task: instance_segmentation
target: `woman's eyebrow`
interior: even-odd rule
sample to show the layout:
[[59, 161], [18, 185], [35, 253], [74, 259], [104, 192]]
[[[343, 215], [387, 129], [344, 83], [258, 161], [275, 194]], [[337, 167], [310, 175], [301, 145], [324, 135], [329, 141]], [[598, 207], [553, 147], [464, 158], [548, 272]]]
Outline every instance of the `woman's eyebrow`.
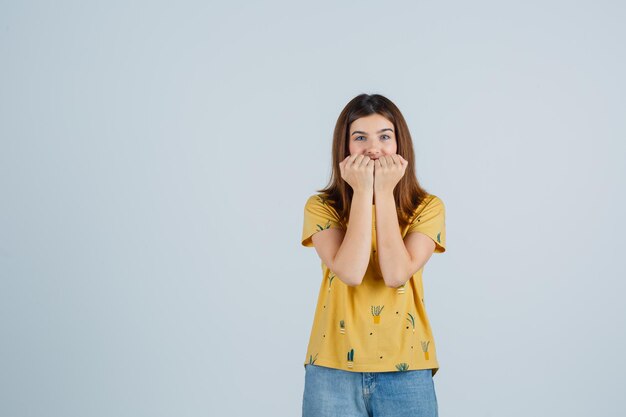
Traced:
[[[362, 134], [367, 135], [367, 133], [363, 131], [354, 131], [351, 135], [351, 136], [355, 134]], [[389, 128], [384, 128], [386, 129], [382, 129], [376, 133], [381, 133], [385, 131], [389, 131], [393, 132], [393, 129]]]

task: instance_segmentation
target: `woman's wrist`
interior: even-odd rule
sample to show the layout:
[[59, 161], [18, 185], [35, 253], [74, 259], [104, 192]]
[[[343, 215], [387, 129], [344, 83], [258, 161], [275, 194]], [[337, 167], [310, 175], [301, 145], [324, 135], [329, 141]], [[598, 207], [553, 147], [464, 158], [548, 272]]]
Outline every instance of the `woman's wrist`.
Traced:
[[368, 201], [372, 199], [374, 195], [374, 191], [373, 187], [369, 187], [369, 188], [362, 189], [358, 189], [354, 190], [354, 191], [352, 199], [353, 201], [361, 198], [366, 200], [369, 199]]

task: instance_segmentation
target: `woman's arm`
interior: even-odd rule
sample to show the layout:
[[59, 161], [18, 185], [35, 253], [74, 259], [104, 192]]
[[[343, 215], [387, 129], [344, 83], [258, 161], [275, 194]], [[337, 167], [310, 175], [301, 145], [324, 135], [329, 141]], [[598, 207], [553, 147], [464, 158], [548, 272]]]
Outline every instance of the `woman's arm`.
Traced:
[[312, 240], [320, 257], [332, 272], [342, 281], [350, 286], [357, 286], [361, 283], [369, 264], [372, 240], [372, 210], [373, 188], [368, 190], [354, 191], [351, 204], [349, 223], [342, 241], [338, 239], [336, 233], [328, 232], [320, 232], [313, 235]]
[[386, 285], [395, 288], [400, 286], [406, 282], [411, 276], [412, 264], [412, 259], [405, 245], [400, 232], [395, 202], [392, 190], [376, 190], [376, 231], [378, 254], [378, 259], [381, 272]]

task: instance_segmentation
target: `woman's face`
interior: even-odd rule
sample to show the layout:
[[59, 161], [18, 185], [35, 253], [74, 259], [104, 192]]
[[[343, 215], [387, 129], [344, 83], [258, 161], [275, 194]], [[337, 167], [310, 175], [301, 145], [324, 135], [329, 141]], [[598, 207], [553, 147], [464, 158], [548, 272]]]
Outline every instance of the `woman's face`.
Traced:
[[356, 154], [369, 156], [372, 159], [377, 159], [381, 156], [392, 155], [397, 153], [397, 144], [394, 126], [391, 122], [380, 114], [375, 113], [368, 116], [362, 117], [354, 121], [350, 124], [348, 133], [349, 149], [350, 155]]

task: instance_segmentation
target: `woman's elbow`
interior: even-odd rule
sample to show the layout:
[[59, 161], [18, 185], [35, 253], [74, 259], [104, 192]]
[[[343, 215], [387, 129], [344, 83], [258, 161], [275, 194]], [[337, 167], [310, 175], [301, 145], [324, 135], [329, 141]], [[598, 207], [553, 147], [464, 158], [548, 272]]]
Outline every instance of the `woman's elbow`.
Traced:
[[351, 273], [347, 273], [335, 272], [335, 275], [343, 282], [348, 286], [353, 287], [355, 287], [361, 284], [363, 280], [363, 275], [359, 275]]

